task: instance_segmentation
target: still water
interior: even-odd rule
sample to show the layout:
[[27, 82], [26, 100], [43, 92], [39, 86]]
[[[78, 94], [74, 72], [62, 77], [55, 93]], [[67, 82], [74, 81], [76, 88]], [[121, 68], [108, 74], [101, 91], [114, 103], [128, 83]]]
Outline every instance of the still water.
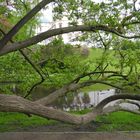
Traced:
[[[59, 98], [50, 106], [59, 109], [66, 110], [64, 111], [75, 110], [82, 110], [88, 108], [92, 108], [98, 104], [104, 99], [110, 96], [117, 94], [121, 94], [121, 91], [120, 91], [116, 89], [106, 89], [108, 90], [91, 91], [84, 93], [86, 92], [79, 92], [81, 91], [73, 92], [68, 94], [64, 97]], [[33, 100], [36, 100], [46, 96], [47, 90], [41, 87], [39, 88], [38, 88], [33, 92], [32, 97]], [[127, 103], [122, 103], [121, 106], [125, 106], [123, 107], [131, 109], [134, 110], [139, 108], [135, 105], [134, 105]], [[116, 104], [116, 102], [112, 102], [108, 104], [108, 106], [112, 106], [112, 105]], [[140, 105], [140, 102], [139, 103]]]
[[[108, 89], [108, 90], [92, 91], [86, 92], [88, 93], [80, 92], [78, 94], [74, 93], [73, 95], [74, 95], [72, 99], [71, 100], [70, 102], [67, 96], [61, 100], [62, 101], [56, 103], [54, 107], [56, 108], [60, 108], [66, 111], [75, 110], [82, 110], [84, 109], [93, 107], [100, 103], [102, 100], [108, 97], [116, 94], [120, 94], [120, 91], [119, 91], [115, 89]], [[122, 103], [121, 106], [134, 110], [138, 110], [139, 108], [135, 105], [127, 103]], [[110, 103], [106, 106], [112, 106], [118, 102], [114, 101]]]

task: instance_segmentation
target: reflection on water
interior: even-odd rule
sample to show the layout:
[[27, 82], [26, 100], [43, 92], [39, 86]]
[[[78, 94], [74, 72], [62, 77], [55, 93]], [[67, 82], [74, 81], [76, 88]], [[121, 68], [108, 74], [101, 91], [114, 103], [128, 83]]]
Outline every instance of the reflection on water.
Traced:
[[[108, 97], [113, 95], [118, 94], [121, 92], [115, 89], [107, 89], [109, 90], [95, 91], [91, 91], [86, 93], [82, 92], [78, 93], [79, 94], [73, 93], [73, 97], [69, 100], [70, 97], [65, 96], [64, 98], [59, 99], [59, 102], [55, 102], [54, 106], [55, 108], [59, 108], [65, 110], [65, 111], [76, 110], [82, 110], [88, 108], [94, 107], [95, 106], [104, 99]], [[135, 105], [134, 105], [127, 103], [122, 103], [121, 106], [134, 110], [134, 109], [138, 109], [139, 108]], [[111, 106], [117, 103], [115, 102], [117, 101], [114, 101], [110, 103], [106, 106]]]
[[73, 93], [73, 97], [71, 97], [73, 99], [69, 100], [70, 97], [65, 96], [66, 97], [62, 99], [62, 98], [58, 100], [60, 101], [56, 102], [55, 101], [55, 106], [56, 108], [60, 108], [67, 111], [68, 110], [80, 110], [96, 106], [96, 105], [104, 99], [110, 96], [118, 93], [119, 92], [114, 89], [107, 89], [109, 90], [95, 91], [91, 91], [86, 93], [82, 92], [81, 92], [77, 94], [78, 93]]
[[[73, 110], [82, 110], [88, 108], [94, 107], [95, 106], [104, 99], [108, 97], [116, 94], [120, 94], [122, 92], [116, 89], [109, 89], [107, 90], [94, 91], [84, 92], [73, 92], [69, 94], [66, 94], [68, 95], [57, 99], [57, 100], [50, 106], [58, 109], [62, 109], [66, 111]], [[55, 90], [53, 89], [47, 89], [42, 87], [38, 87], [32, 94], [32, 98], [33, 100], [37, 100], [41, 98], [46, 96], [47, 94], [45, 93], [51, 93], [49, 92]], [[131, 109], [134, 110], [139, 108], [135, 105], [131, 105], [128, 103], [122, 103], [121, 106], [125, 106], [123, 107]], [[111, 106], [117, 103], [115, 101], [110, 103], [107, 105]], [[140, 102], [139, 103], [140, 105]]]

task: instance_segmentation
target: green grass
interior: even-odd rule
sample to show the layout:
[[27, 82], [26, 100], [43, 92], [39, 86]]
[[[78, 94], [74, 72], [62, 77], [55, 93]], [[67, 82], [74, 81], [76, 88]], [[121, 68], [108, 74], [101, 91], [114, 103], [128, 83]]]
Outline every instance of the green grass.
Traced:
[[86, 88], [82, 88], [81, 91], [85, 92], [94, 91], [105, 90], [113, 88], [107, 85], [99, 84], [93, 84], [95, 85], [84, 87]]
[[97, 129], [97, 131], [140, 131], [140, 117], [139, 115], [135, 115], [131, 113], [125, 112], [116, 112], [112, 113], [108, 115], [98, 117], [96, 121], [99, 123], [100, 123], [100, 125]]
[[18, 130], [22, 128], [33, 127], [44, 125], [50, 125], [48, 124], [54, 125], [52, 124], [57, 124], [57, 121], [53, 120], [50, 120], [36, 116], [33, 115], [32, 117], [29, 117], [26, 115], [18, 113], [0, 113], [0, 132], [9, 131], [13, 131], [18, 129]]
[[91, 48], [90, 51], [90, 53], [88, 57], [89, 61], [90, 59], [94, 60], [97, 59], [101, 57], [103, 52], [103, 49], [95, 48]]
[[[96, 131], [140, 131], [140, 119], [139, 115], [137, 115], [125, 112], [117, 112], [113, 113], [110, 113], [112, 114], [97, 117], [96, 121], [91, 122], [92, 125], [97, 125]], [[52, 120], [50, 120], [36, 116], [29, 117], [23, 114], [17, 113], [0, 113], [0, 132], [11, 131], [17, 131], [15, 130], [21, 131], [25, 130], [28, 128], [38, 127], [46, 125], [60, 125], [58, 121]], [[87, 113], [92, 110], [87, 109], [86, 110], [78, 111], [74, 112], [74, 111], [70, 113], [78, 114], [82, 114], [80, 115]], [[63, 123], [63, 126], [68, 125], [68, 124]]]
[[[140, 116], [138, 115], [126, 112], [125, 112], [119, 111], [121, 112], [116, 112], [108, 114], [109, 115], [98, 116], [95, 121], [91, 122], [93, 125], [97, 125], [97, 127], [96, 131], [140, 131]], [[78, 111], [74, 112], [74, 111], [71, 113], [78, 114], [85, 114], [91, 111], [91, 109], [85, 109], [87, 110]]]
[[87, 113], [92, 111], [90, 110], [92, 109], [83, 109], [85, 110], [75, 111], [69, 111], [73, 114], [82, 115]]

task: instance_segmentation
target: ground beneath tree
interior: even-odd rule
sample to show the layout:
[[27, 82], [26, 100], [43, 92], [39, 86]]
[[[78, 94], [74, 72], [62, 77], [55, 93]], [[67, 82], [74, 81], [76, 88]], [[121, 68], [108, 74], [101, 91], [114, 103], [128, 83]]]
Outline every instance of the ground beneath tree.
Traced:
[[97, 128], [102, 124], [98, 123], [93, 123], [95, 124], [91, 123], [83, 125], [74, 125], [62, 123], [61, 122], [56, 125], [50, 125], [34, 126], [25, 128], [21, 128], [17, 130], [13, 130], [15, 131], [22, 132], [20, 131], [33, 132], [76, 132], [74, 131], [79, 132], [93, 132], [97, 131]]
[[[40, 125], [39, 127], [39, 125], [35, 126], [35, 125], [24, 127], [18, 127], [17, 129], [9, 130], [12, 132], [93, 132], [108, 131], [112, 131], [110, 132], [115, 131], [113, 132], [118, 131], [136, 131], [136, 130], [138, 131], [139, 129], [129, 129], [130, 125], [131, 125], [133, 124], [121, 125], [120, 127], [118, 123], [118, 125], [115, 129], [114, 124], [105, 122], [106, 123], [100, 122], [98, 122], [94, 121], [96, 122], [91, 122], [87, 124], [81, 125], [77, 125], [69, 124], [61, 122], [58, 122], [55, 124]], [[133, 127], [136, 127], [134, 123]], [[139, 123], [138, 125], [140, 125]], [[107, 127], [109, 128], [106, 128]]]
[[7, 133], [0, 133], [0, 140], [127, 140], [140, 140], [140, 133], [138, 132], [115, 132], [111, 133], [105, 132], [70, 132], [72, 133], [68, 132], [69, 133], [65, 132], [15, 132], [9, 133], [5, 132]]
[[18, 129], [11, 132], [8, 132], [0, 133], [0, 140], [41, 140], [127, 140], [140, 140], [140, 133], [139, 131], [121, 132], [114, 131], [112, 132], [96, 132], [97, 130], [103, 123], [95, 122], [83, 125], [74, 125], [58, 122], [57, 124], [51, 125], [34, 126], [30, 127], [22, 128], [18, 128]]

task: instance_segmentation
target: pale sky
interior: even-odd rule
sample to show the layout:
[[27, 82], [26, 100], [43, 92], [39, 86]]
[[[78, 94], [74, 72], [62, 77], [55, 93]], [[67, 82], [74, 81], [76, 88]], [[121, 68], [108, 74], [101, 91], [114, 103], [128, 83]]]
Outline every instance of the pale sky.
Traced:
[[[47, 9], [46, 10], [42, 10], [43, 15], [41, 19], [42, 22], [52, 22], [53, 21], [52, 16], [52, 8], [51, 4], [49, 4]], [[103, 2], [107, 3], [106, 2], [109, 0], [93, 0], [93, 1], [98, 3]], [[136, 8], [139, 9], [140, 9], [140, 0], [137, 0], [136, 4]], [[132, 3], [132, 0], [128, 0], [128, 2]], [[115, 1], [116, 0], [114, 0], [114, 1]]]
[[[41, 32], [43, 32], [47, 30], [49, 28], [50, 28], [51, 24], [49, 27], [47, 25], [50, 25], [46, 23], [53, 22], [53, 17], [52, 19], [53, 15], [52, 12], [52, 8], [51, 4], [49, 4], [47, 9], [43, 10], [42, 9], [43, 16], [41, 18], [41, 22], [44, 24], [41, 24], [42, 28], [41, 27]], [[104, 2], [106, 3], [108, 0], [92, 0], [95, 2], [99, 2], [97, 3]], [[64, 35], [64, 41], [67, 42], [68, 42], [68, 36], [66, 35]], [[138, 0], [136, 6], [136, 8], [139, 8], [140, 6], [140, 0]], [[64, 21], [63, 21], [63, 27], [66, 26], [67, 26], [67, 20], [66, 22]], [[128, 1], [132, 3], [132, 0], [130, 0]]]

